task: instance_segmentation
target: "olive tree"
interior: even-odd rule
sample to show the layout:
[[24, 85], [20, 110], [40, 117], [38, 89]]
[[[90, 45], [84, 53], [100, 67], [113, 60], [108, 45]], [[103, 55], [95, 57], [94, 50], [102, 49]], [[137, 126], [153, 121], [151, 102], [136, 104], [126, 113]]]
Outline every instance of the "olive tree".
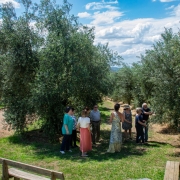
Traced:
[[61, 128], [64, 110], [64, 106], [72, 105], [77, 109], [81, 110], [85, 106], [91, 106], [95, 103], [101, 102], [104, 95], [108, 94], [111, 88], [110, 73], [110, 65], [116, 61], [120, 61], [121, 57], [116, 53], [112, 52], [108, 47], [108, 45], [94, 45], [94, 28], [90, 28], [81, 25], [77, 22], [77, 18], [70, 14], [71, 6], [66, 0], [61, 6], [48, 1], [42, 1], [39, 7], [39, 12], [37, 25], [46, 35], [44, 39], [44, 45], [40, 51], [40, 65], [38, 73], [36, 77], [36, 82], [32, 91], [33, 93], [33, 104], [35, 105], [37, 112], [42, 118], [44, 122], [43, 125], [44, 131], [53, 136], [61, 132]]
[[179, 89], [180, 81], [179, 77], [180, 53], [179, 55], [180, 49], [180, 39], [179, 34], [173, 34], [172, 29], [165, 29], [165, 32], [161, 35], [161, 39], [155, 43], [152, 50], [148, 50], [145, 55], [142, 59], [144, 65], [147, 65], [149, 69], [147, 70], [151, 72], [150, 80], [154, 85], [153, 89], [153, 93], [150, 100], [153, 106], [156, 111], [156, 119], [160, 122], [167, 122], [173, 124], [176, 128], [179, 126], [180, 108], [179, 104], [180, 98], [180, 87]]
[[9, 123], [18, 131], [23, 132], [26, 122], [26, 115], [30, 112], [31, 106], [30, 107], [31, 88], [34, 81], [35, 76], [38, 65], [37, 45], [37, 41], [38, 37], [35, 31], [31, 25], [33, 18], [33, 10], [30, 9], [32, 3], [28, 0], [21, 1], [25, 8], [25, 12], [21, 17], [17, 17], [14, 9], [11, 3], [3, 4], [0, 8], [0, 16], [2, 20], [0, 28], [0, 60], [2, 67], [2, 77], [3, 75], [2, 90], [3, 102], [6, 108], [5, 114], [6, 120]]

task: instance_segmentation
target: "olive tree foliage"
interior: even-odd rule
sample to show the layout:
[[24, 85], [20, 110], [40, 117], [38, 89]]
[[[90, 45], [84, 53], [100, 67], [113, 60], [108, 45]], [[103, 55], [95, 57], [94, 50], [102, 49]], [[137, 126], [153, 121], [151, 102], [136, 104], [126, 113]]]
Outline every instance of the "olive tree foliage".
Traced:
[[113, 79], [114, 79], [113, 84], [114, 82], [114, 89], [112, 97], [115, 101], [122, 101], [125, 103], [131, 104], [135, 107], [141, 107], [143, 102], [145, 102], [149, 103], [150, 101], [151, 96], [153, 92], [153, 86], [154, 86], [150, 79], [150, 71], [147, 69], [150, 69], [146, 66], [148, 65], [142, 64], [142, 62], [137, 62], [139, 63], [133, 63], [132, 67], [124, 63], [123, 65], [117, 73], [115, 73]]
[[7, 122], [11, 124], [17, 131], [24, 132], [26, 125], [26, 116], [31, 113], [36, 113], [43, 121], [43, 128], [45, 133], [50, 137], [54, 137], [61, 132], [62, 120], [65, 106], [73, 105], [75, 109], [79, 110], [86, 106], [90, 107], [97, 103], [102, 101], [102, 97], [108, 94], [112, 89], [112, 84], [110, 76], [110, 65], [121, 62], [121, 58], [118, 54], [113, 52], [108, 48], [108, 44], [102, 45], [94, 45], [94, 28], [89, 28], [78, 23], [78, 19], [69, 13], [72, 6], [65, 0], [63, 1], [62, 5], [57, 5], [55, 1], [43, 0], [38, 4], [34, 4], [29, 0], [22, 0], [21, 2], [25, 8], [25, 13], [17, 18], [12, 4], [5, 4], [0, 7], [2, 22], [0, 29], [0, 64], [3, 70], [0, 79], [3, 85], [2, 92], [3, 101], [6, 107], [5, 117]]
[[114, 89], [112, 97], [114, 101], [120, 101], [120, 100], [126, 103], [130, 104], [132, 99], [133, 99], [133, 94], [132, 94], [134, 86], [133, 79], [133, 75], [132, 68], [126, 64], [123, 64], [123, 65], [118, 72], [114, 73]]
[[30, 107], [31, 88], [35, 78], [36, 70], [38, 66], [37, 45], [38, 37], [34, 29], [30, 24], [34, 17], [33, 14], [34, 14], [33, 9], [30, 9], [31, 5], [31, 2], [27, 0], [23, 0], [22, 3], [25, 8], [25, 13], [21, 16], [17, 18], [13, 7], [11, 3], [3, 4], [0, 8], [0, 17], [2, 20], [0, 27], [0, 63], [2, 68], [1, 71], [2, 82], [1, 82], [3, 102], [6, 108], [5, 115], [6, 121], [14, 128], [18, 131], [23, 131], [25, 127], [26, 123], [26, 115], [31, 111]]
[[61, 129], [64, 111], [65, 106], [74, 106], [76, 110], [81, 110], [85, 105], [90, 107], [96, 103], [101, 102], [104, 95], [108, 94], [112, 86], [109, 76], [110, 70], [110, 64], [114, 63], [115, 60], [120, 62], [121, 57], [109, 50], [108, 45], [94, 45], [94, 29], [83, 26], [77, 22], [77, 18], [72, 15], [70, 15], [71, 5], [66, 1], [60, 6], [47, 0], [40, 3], [37, 26], [45, 34], [44, 44], [40, 52], [40, 65], [36, 80], [35, 86], [32, 90], [33, 94], [33, 104], [35, 105], [37, 112], [43, 119], [43, 129], [52, 137], [61, 132]]
[[0, 85], [1, 83], [0, 90], [0, 106], [2, 102], [2, 95], [3, 85], [2, 87], [3, 81], [3, 71], [2, 73], [3, 66], [1, 60], [0, 63]]
[[143, 102], [147, 102], [155, 113], [157, 115], [152, 117], [155, 122], [165, 123], [169, 123], [177, 128], [179, 127], [180, 119], [180, 108], [179, 104], [180, 100], [180, 33], [174, 34], [171, 29], [165, 29], [165, 32], [161, 35], [161, 39], [159, 41], [155, 42], [152, 49], [145, 52], [145, 55], [141, 55], [141, 62], [135, 63], [130, 67], [125, 67], [123, 66], [115, 76], [116, 80], [115, 87], [115, 93], [119, 99], [128, 102], [127, 99], [136, 107], [141, 106]]
[[150, 103], [150, 99], [153, 94], [153, 89], [154, 85], [151, 81], [151, 72], [146, 64], [141, 61], [142, 62], [135, 63], [134, 62], [132, 67], [131, 67], [133, 75], [132, 81], [133, 83], [132, 97], [134, 107], [141, 107], [144, 102], [149, 103]]
[[155, 43], [152, 50], [147, 51], [145, 56], [142, 57], [143, 66], [147, 66], [150, 73], [150, 81], [154, 84], [151, 96], [150, 101], [156, 113], [155, 120], [159, 122], [167, 122], [173, 124], [176, 128], [179, 126], [180, 110], [179, 101], [180, 103], [180, 45], [180, 38], [179, 34], [173, 34], [172, 29], [165, 29], [165, 32], [161, 36], [161, 40]]

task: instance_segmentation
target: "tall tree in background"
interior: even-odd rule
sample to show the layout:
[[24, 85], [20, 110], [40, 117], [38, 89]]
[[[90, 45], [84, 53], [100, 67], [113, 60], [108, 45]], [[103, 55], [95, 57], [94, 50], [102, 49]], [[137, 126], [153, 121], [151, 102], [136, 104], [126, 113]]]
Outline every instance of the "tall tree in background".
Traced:
[[35, 76], [38, 65], [38, 59], [36, 50], [37, 40], [38, 38], [33, 28], [30, 24], [32, 22], [34, 13], [30, 10], [31, 2], [24, 0], [22, 2], [25, 8], [25, 13], [21, 16], [17, 18], [12, 4], [5, 4], [0, 7], [0, 16], [2, 19], [0, 30], [0, 59], [2, 67], [3, 75], [3, 80], [4, 80], [2, 85], [3, 89], [3, 101], [6, 107], [5, 116], [7, 122], [11, 124], [18, 131], [23, 131], [26, 123], [26, 116], [30, 110], [30, 106], [31, 89]]
[[[169, 123], [177, 128], [179, 127], [180, 119], [180, 107], [179, 105], [180, 99], [180, 39], [179, 32], [178, 34], [174, 34], [171, 29], [165, 29], [165, 32], [161, 35], [161, 39], [153, 45], [152, 49], [146, 51], [145, 55], [141, 55], [141, 62], [135, 63], [130, 67], [123, 66], [115, 76], [114, 80], [115, 84], [115, 90], [116, 98], [125, 102], [132, 100], [132, 104], [136, 107], [141, 106], [143, 102], [149, 103], [154, 110], [156, 114], [153, 119], [157, 122], [164, 123]], [[115, 82], [115, 78], [118, 79]]]
[[123, 66], [118, 72], [114, 74], [114, 86], [113, 99], [118, 100], [120, 100], [126, 103], [131, 104], [131, 102], [133, 99], [133, 91], [134, 87], [133, 76], [132, 68], [129, 66], [125, 64], [123, 64]]
[[153, 106], [156, 111], [156, 120], [158, 119], [159, 122], [168, 122], [178, 127], [179, 123], [180, 113], [180, 108], [179, 104], [180, 100], [180, 72], [179, 70], [180, 66], [180, 38], [178, 34], [173, 34], [172, 29], [165, 29], [165, 32], [160, 36], [162, 36], [161, 40], [154, 44], [153, 49], [146, 52], [146, 55], [142, 59], [143, 64], [148, 66], [151, 73], [150, 77], [151, 81], [154, 85], [153, 89], [153, 93], [150, 100]]

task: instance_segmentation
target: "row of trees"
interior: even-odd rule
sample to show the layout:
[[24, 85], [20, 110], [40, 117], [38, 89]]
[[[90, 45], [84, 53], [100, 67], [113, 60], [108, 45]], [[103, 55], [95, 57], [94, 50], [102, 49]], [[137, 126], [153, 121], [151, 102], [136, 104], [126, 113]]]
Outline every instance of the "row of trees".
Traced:
[[[141, 106], [143, 102], [148, 102], [155, 113], [154, 120], [157, 122], [165, 123], [169, 123], [175, 126], [175, 128], [178, 128], [180, 123], [180, 33], [174, 34], [171, 29], [165, 29], [165, 32], [161, 35], [161, 39], [157, 42], [155, 42], [151, 50], [147, 50], [145, 54], [140, 57], [141, 61], [130, 66], [124, 64], [118, 72], [114, 74], [114, 79], [116, 79], [115, 88], [112, 95], [113, 99], [118, 100], [122, 100], [125, 102], [134, 104], [135, 107]], [[117, 77], [119, 80], [117, 83]]]
[[72, 15], [70, 15], [71, 5], [65, 0], [61, 6], [50, 0], [42, 0], [40, 4], [34, 4], [29, 0], [20, 0], [26, 11], [21, 16], [17, 16], [11, 2], [0, 6], [0, 17], [2, 21], [0, 25], [0, 84], [0, 97], [6, 108], [5, 115], [6, 121], [17, 131], [23, 133], [27, 125], [27, 115], [32, 114], [38, 115], [43, 121], [43, 129], [51, 138], [61, 132], [61, 127], [65, 106], [70, 105], [80, 109], [85, 106], [91, 107], [95, 103], [101, 102], [103, 96], [108, 94], [112, 89], [112, 84], [110, 74], [110, 66], [121, 61], [121, 57], [116, 53], [112, 52], [107, 45], [94, 45], [94, 29], [83, 26], [78, 23], [78, 19]]
[[72, 105], [78, 110], [86, 106], [92, 107], [94, 103], [101, 102], [104, 95], [111, 94], [114, 100], [122, 100], [135, 106], [140, 106], [144, 102], [148, 102], [154, 110], [156, 114], [155, 118], [160, 122], [169, 122], [179, 127], [180, 108], [179, 104], [180, 96], [180, 63], [179, 59], [180, 45], [180, 39], [179, 34], [173, 34], [171, 29], [166, 29], [162, 36], [161, 40], [155, 43], [152, 49], [146, 51], [145, 55], [140, 56], [141, 62], [135, 63], [131, 66], [123, 64], [121, 69], [116, 73], [111, 74], [110, 70], [111, 65], [120, 64], [122, 59], [118, 54], [111, 51], [107, 45], [94, 45], [94, 29], [79, 24], [77, 18], [69, 14], [72, 6], [65, 0], [61, 6], [50, 0], [42, 0], [40, 4], [34, 4], [29, 0], [20, 0], [24, 7], [25, 11], [21, 16], [17, 16], [11, 2], [0, 6], [0, 16], [2, 20], [0, 27], [0, 98], [6, 108], [5, 114], [6, 120], [17, 132], [24, 132], [27, 126], [27, 115], [32, 114], [36, 114], [41, 118], [44, 132], [52, 138], [61, 132], [62, 120], [65, 106]]

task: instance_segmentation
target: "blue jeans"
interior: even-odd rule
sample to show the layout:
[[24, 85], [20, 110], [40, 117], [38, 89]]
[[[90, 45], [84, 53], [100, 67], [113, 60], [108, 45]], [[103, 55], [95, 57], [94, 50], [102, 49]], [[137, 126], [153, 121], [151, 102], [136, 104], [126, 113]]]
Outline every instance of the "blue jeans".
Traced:
[[144, 136], [145, 142], [148, 141], [148, 122], [147, 125], [146, 123], [147, 127], [144, 127]]
[[140, 143], [142, 141], [143, 144], [144, 142], [144, 133], [143, 128], [140, 124], [140, 126], [136, 126], [136, 143]]
[[60, 150], [63, 151], [66, 149], [68, 151], [69, 150], [70, 142], [71, 135], [64, 135], [63, 138]]

